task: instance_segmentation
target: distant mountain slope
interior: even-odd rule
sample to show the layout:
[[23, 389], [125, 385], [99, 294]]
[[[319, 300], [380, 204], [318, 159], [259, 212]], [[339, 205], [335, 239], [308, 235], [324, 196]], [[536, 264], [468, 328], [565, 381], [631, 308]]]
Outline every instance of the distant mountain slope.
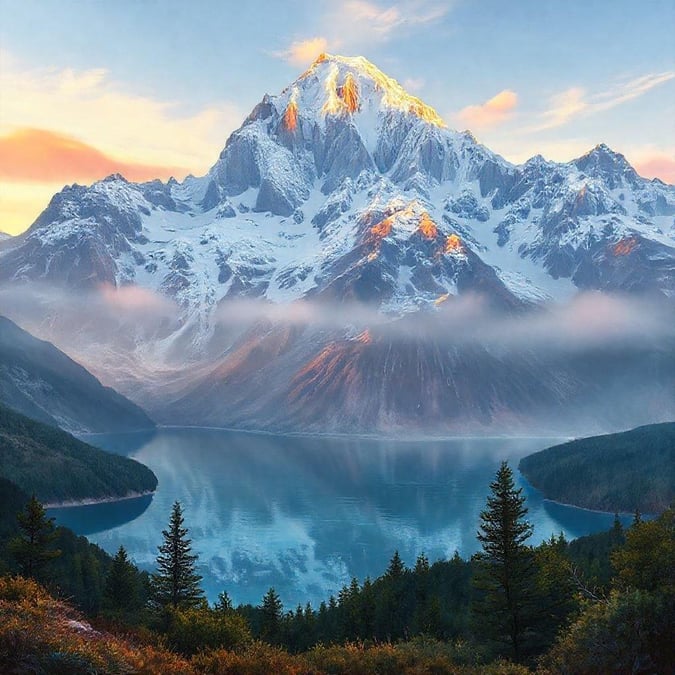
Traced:
[[0, 405], [0, 476], [12, 482], [28, 494], [34, 493], [40, 501], [50, 503], [124, 497], [155, 490], [157, 485], [157, 479], [150, 469], [132, 459], [106, 452], [80, 441], [64, 431], [35, 421]]
[[72, 432], [94, 432], [132, 430], [153, 427], [154, 423], [140, 408], [109, 387], [105, 387], [90, 373], [51, 344], [37, 339], [8, 319], [0, 315], [0, 402], [34, 419], [61, 427]]
[[631, 512], [637, 509], [645, 513], [661, 512], [675, 502], [675, 422], [644, 426], [625, 432], [576, 440], [540, 451], [522, 459], [519, 465], [520, 470], [533, 486], [541, 490], [546, 498], [590, 509]]

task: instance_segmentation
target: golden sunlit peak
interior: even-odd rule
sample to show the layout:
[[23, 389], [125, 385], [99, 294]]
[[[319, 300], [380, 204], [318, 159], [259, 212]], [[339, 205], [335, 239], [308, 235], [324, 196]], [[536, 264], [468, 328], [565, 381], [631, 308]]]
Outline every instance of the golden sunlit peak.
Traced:
[[411, 95], [394, 79], [387, 76], [374, 65], [362, 56], [348, 57], [321, 53], [307, 71], [300, 76], [300, 81], [311, 75], [319, 75], [319, 69], [328, 66], [329, 70], [323, 82], [326, 95], [326, 100], [321, 112], [325, 114], [341, 114], [346, 112], [353, 113], [360, 108], [361, 100], [366, 94], [358, 89], [365, 82], [370, 82], [372, 88], [380, 97], [381, 106], [407, 113], [413, 114], [429, 123], [439, 127], [446, 127], [445, 123], [435, 110], [416, 97]]

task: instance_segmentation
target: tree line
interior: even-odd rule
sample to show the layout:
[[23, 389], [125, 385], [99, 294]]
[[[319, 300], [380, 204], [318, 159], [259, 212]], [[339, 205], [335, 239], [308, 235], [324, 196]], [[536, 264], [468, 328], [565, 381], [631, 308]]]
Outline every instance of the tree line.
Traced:
[[[638, 516], [626, 532], [617, 518], [611, 532], [567, 542], [561, 534], [535, 547], [528, 544], [532, 531], [522, 490], [515, 487], [512, 470], [505, 462], [499, 468], [479, 520], [477, 535], [482, 550], [467, 561], [459, 557], [431, 563], [422, 552], [412, 568], [407, 568], [396, 551], [382, 576], [360, 582], [356, 579], [315, 608], [308, 603], [286, 611], [274, 588], [270, 588], [258, 606], [242, 605], [235, 608], [225, 590], [213, 605], [207, 604], [181, 503], [174, 502], [152, 574], [140, 573], [121, 546], [104, 578], [101, 617], [115, 626], [149, 629], [163, 635], [174, 650], [189, 656], [207, 649], [235, 649], [256, 639], [298, 654], [320, 644], [359, 642], [376, 644], [406, 641], [422, 636], [465, 646], [473, 657], [487, 661], [500, 657], [532, 666], [538, 658], [565, 672], [619, 672], [630, 664], [630, 672], [671, 672], [675, 662], [671, 639], [675, 625], [675, 524], [672, 508], [655, 520], [644, 521]], [[49, 569], [62, 554], [55, 544], [54, 524], [34, 496], [18, 517], [19, 533], [8, 543], [21, 574], [48, 583]]]

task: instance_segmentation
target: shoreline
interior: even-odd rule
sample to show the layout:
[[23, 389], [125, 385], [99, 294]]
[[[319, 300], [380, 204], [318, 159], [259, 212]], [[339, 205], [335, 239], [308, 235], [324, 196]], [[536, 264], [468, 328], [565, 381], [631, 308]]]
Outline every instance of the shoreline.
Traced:
[[[613, 510], [609, 511], [576, 505], [576, 504], [569, 503], [545, 497], [542, 492], [542, 497], [544, 501], [568, 508], [573, 508], [594, 513], [613, 516], [614, 515], [630, 517], [634, 516], [633, 512], [620, 511]], [[641, 512], [640, 515], [646, 517], [650, 517], [658, 514], [646, 513]]]
[[47, 503], [42, 506], [46, 509], [55, 509], [68, 508], [101, 504], [120, 502], [156, 494], [156, 489], [139, 492], [133, 492], [123, 496], [113, 496], [97, 498], [85, 498], [81, 500], [72, 500], [60, 502], [55, 502]]
[[[618, 510], [608, 510], [596, 509], [562, 501], [547, 497], [545, 495], [541, 489], [532, 484], [525, 474], [518, 467], [518, 472], [526, 484], [528, 488], [540, 494], [543, 501], [547, 502], [568, 508], [572, 508], [593, 513], [613, 516], [614, 515], [629, 517], [634, 516], [634, 512], [629, 512]], [[640, 513], [640, 515], [649, 518], [658, 516], [658, 513]]]
[[221, 431], [264, 436], [276, 436], [288, 438], [315, 438], [320, 439], [390, 441], [399, 442], [425, 442], [482, 439], [504, 440], [515, 439], [535, 439], [556, 440], [562, 443], [586, 437], [568, 433], [540, 432], [542, 433], [525, 432], [497, 433], [493, 431], [485, 433], [476, 432], [437, 434], [418, 434], [406, 435], [393, 430], [391, 434], [380, 432], [363, 432], [315, 431], [275, 430], [211, 425], [169, 424], [157, 423], [154, 428], [128, 431], [84, 432], [77, 434], [77, 438], [86, 442], [94, 441], [96, 436], [105, 436], [123, 434], [135, 434], [168, 430], [190, 430]]
[[289, 438], [307, 438], [349, 440], [361, 440], [407, 442], [425, 442], [482, 439], [500, 440], [521, 439], [554, 439], [573, 440], [579, 437], [570, 435], [510, 434], [497, 434], [493, 433], [481, 434], [474, 433], [447, 435], [415, 435], [411, 436], [362, 433], [306, 431], [276, 431], [231, 427], [195, 425], [162, 425], [158, 424], [157, 429], [178, 430], [183, 429], [221, 431], [233, 432], [253, 435], [278, 436]]

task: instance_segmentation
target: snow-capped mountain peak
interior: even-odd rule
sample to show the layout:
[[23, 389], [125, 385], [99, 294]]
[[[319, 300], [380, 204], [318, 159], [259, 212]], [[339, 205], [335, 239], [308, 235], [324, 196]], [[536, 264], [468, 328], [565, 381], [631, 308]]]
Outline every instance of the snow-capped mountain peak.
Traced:
[[674, 292], [671, 264], [674, 242], [675, 189], [639, 177], [622, 155], [601, 144], [573, 162], [558, 164], [537, 156], [517, 168], [478, 143], [470, 133], [447, 129], [437, 113], [364, 58], [322, 54], [308, 69], [276, 96], [266, 95], [229, 139], [214, 166], [205, 177], [134, 184], [115, 174], [89, 187], [70, 186], [57, 195], [25, 235], [2, 243], [0, 278], [47, 278], [74, 284], [142, 284], [176, 299], [186, 310], [204, 317], [222, 298], [255, 295], [277, 302], [325, 293], [375, 301], [388, 311], [405, 312], [436, 303], [437, 298], [477, 288], [509, 304], [549, 297], [566, 297], [577, 288], [655, 289], [668, 295]]
[[407, 92], [397, 81], [389, 77], [363, 57], [353, 57], [335, 56], [324, 53], [289, 87], [284, 90], [280, 96], [272, 99], [279, 112], [289, 112], [290, 120], [297, 114], [303, 117], [316, 120], [329, 115], [350, 115], [357, 119], [362, 116], [377, 112], [396, 111], [407, 114], [412, 114], [429, 123], [441, 127], [446, 126], [435, 110]]
[[[535, 408], [543, 397], [556, 406], [580, 372], [574, 371], [556, 382], [528, 364], [505, 367], [490, 355], [456, 354], [454, 346], [391, 344], [374, 333], [342, 325], [320, 332], [262, 322], [245, 335], [223, 332], [222, 318], [232, 300], [251, 299], [283, 306], [302, 299], [329, 309], [363, 303], [380, 314], [374, 324], [397, 321], [414, 326], [419, 315], [442, 322], [458, 295], [478, 295], [501, 312], [515, 312], [549, 299], [566, 300], [582, 289], [675, 295], [675, 187], [641, 178], [621, 155], [602, 144], [572, 162], [558, 163], [537, 156], [517, 167], [478, 143], [471, 133], [449, 130], [434, 111], [364, 59], [324, 55], [276, 96], [266, 95], [229, 139], [207, 176], [136, 184], [116, 174], [89, 186], [65, 186], [24, 234], [0, 242], [0, 282], [44, 281], [76, 290], [134, 286], [172, 308], [158, 333], [132, 335], [124, 346], [131, 354], [102, 349], [85, 362], [125, 393], [156, 397], [151, 385], [134, 381], [147, 358], [202, 365], [180, 375], [169, 395], [180, 403], [158, 420], [187, 414], [193, 423], [273, 425], [283, 418], [342, 428], [417, 419], [421, 397], [433, 392], [429, 417], [446, 421], [466, 407], [468, 417]], [[42, 325], [59, 324], [59, 307]], [[87, 350], [102, 338], [96, 333], [85, 340]]]

